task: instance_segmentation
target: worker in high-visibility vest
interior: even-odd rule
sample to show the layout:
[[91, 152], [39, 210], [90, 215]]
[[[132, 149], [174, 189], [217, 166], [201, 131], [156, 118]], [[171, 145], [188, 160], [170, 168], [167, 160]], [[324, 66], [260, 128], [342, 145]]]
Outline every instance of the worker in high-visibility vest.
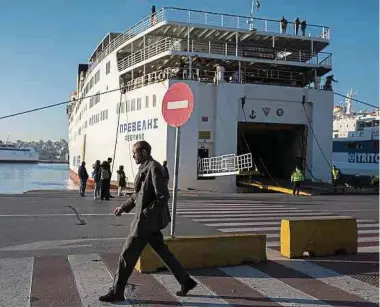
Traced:
[[293, 195], [296, 195], [296, 192], [298, 197], [299, 193], [299, 192], [301, 184], [304, 180], [304, 176], [301, 170], [300, 170], [297, 166], [295, 170], [292, 174], [291, 177], [291, 181], [293, 185]]
[[337, 186], [338, 186], [341, 174], [340, 170], [335, 167], [335, 164], [332, 169], [332, 178], [334, 189], [334, 193], [336, 192]]

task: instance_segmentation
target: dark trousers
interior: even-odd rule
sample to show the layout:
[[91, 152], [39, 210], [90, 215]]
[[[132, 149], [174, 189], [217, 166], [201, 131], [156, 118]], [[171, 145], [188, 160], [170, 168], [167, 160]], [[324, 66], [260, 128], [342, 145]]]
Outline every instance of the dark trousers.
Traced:
[[296, 192], [298, 196], [299, 194], [299, 193], [301, 182], [294, 182], [293, 185], [293, 195], [296, 195]]
[[81, 179], [80, 180], [80, 185], [79, 189], [80, 195], [82, 195], [83, 197], [84, 193], [85, 193], [87, 180]]
[[101, 182], [101, 197], [102, 201], [104, 199], [109, 200], [110, 192], [109, 193], [110, 187], [110, 180], [108, 179], [102, 179]]
[[139, 257], [148, 242], [152, 248], [159, 257], [162, 262], [166, 265], [180, 284], [183, 286], [190, 277], [180, 263], [170, 251], [164, 241], [162, 233], [160, 231], [156, 233], [148, 233], [144, 236], [128, 237], [123, 247], [122, 252], [119, 258], [119, 266], [115, 277], [114, 286], [115, 293], [123, 293], [129, 278], [133, 271]]

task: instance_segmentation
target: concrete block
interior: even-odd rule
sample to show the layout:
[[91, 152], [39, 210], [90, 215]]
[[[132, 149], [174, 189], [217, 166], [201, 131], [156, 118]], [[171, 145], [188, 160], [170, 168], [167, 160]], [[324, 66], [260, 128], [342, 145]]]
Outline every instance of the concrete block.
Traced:
[[358, 243], [357, 222], [355, 218], [345, 216], [339, 217], [335, 217], [313, 218], [315, 217], [305, 218], [305, 217], [285, 219], [281, 220], [281, 232], [280, 236], [281, 250], [281, 255], [288, 258], [299, 258], [303, 256], [304, 252], [308, 252], [310, 256], [327, 256], [342, 253], [346, 254], [357, 253], [358, 247]]
[[[165, 238], [165, 242], [170, 250], [177, 258], [186, 269], [239, 265], [243, 263], [254, 263], [266, 261], [266, 234], [246, 234], [227, 234], [200, 236], [181, 236], [173, 238], [169, 237]], [[136, 271], [144, 273], [153, 272], [166, 267], [148, 244], [143, 251], [135, 267]]]

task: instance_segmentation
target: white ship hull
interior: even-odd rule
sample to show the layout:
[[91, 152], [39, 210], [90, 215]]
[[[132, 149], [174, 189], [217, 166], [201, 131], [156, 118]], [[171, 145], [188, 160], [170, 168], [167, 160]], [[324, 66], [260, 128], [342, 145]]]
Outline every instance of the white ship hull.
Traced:
[[[326, 119], [331, 113], [333, 102], [332, 92], [300, 89], [298, 88], [288, 89], [278, 86], [244, 85], [235, 84], [209, 85], [191, 81], [187, 83], [193, 88], [195, 105], [192, 117], [181, 129], [179, 184], [179, 189], [221, 190], [236, 191], [236, 176], [227, 176], [217, 177], [212, 180], [198, 180], [197, 175], [197, 150], [203, 148], [208, 149], [209, 156], [216, 156], [237, 152], [237, 131], [239, 122], [270, 124], [308, 125], [307, 119], [301, 103], [290, 103], [286, 101], [297, 101], [305, 92], [315, 103], [313, 110], [307, 105], [308, 116], [314, 119], [313, 126], [323, 150], [330, 158], [331, 164], [332, 140], [331, 131], [332, 125], [326, 124]], [[128, 181], [132, 183], [139, 168], [132, 158], [132, 145], [142, 138], [151, 144], [153, 157], [160, 162], [167, 160], [171, 180], [173, 176], [175, 130], [166, 124], [161, 113], [161, 102], [168, 86], [176, 81], [166, 81], [158, 84], [154, 84], [127, 93], [122, 102], [133, 98], [149, 96], [150, 105], [147, 109], [143, 100], [141, 110], [121, 114], [118, 132], [115, 156], [114, 152], [118, 119], [116, 112], [120, 96], [119, 92], [110, 95], [93, 108], [92, 114], [96, 114], [108, 108], [108, 119], [86, 128], [83, 134], [71, 137], [69, 142], [71, 174], [75, 176], [81, 161], [86, 161], [88, 171], [92, 171], [92, 165], [97, 160], [105, 160], [109, 157], [114, 158], [112, 180], [116, 180], [116, 171], [119, 165], [123, 165]], [[330, 180], [330, 170], [309, 130], [307, 145], [308, 156], [306, 161], [315, 177], [326, 182]], [[245, 116], [238, 101], [245, 95], [252, 99], [245, 104], [246, 114], [251, 114], [253, 109], [256, 113], [254, 120]], [[199, 131], [209, 131], [211, 135], [210, 139], [199, 139]], [[153, 92], [156, 96], [157, 104], [154, 108], [151, 104]], [[272, 110], [266, 116], [262, 110], [267, 107]], [[277, 113], [277, 109], [283, 109], [284, 113], [281, 117]], [[202, 122], [202, 117], [208, 117], [208, 122]], [[279, 155], [285, 156], [285, 152]]]

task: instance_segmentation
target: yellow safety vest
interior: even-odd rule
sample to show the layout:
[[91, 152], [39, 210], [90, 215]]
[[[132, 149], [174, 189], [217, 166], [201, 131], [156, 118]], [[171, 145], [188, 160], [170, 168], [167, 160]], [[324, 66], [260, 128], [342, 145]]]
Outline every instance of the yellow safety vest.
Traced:
[[336, 170], [332, 169], [332, 173], [333, 177], [335, 180], [338, 179], [338, 173], [339, 173], [338, 169], [334, 169]]
[[303, 172], [297, 171], [293, 172], [293, 173], [291, 177], [291, 182], [300, 182], [304, 181], [304, 177], [302, 173]]

